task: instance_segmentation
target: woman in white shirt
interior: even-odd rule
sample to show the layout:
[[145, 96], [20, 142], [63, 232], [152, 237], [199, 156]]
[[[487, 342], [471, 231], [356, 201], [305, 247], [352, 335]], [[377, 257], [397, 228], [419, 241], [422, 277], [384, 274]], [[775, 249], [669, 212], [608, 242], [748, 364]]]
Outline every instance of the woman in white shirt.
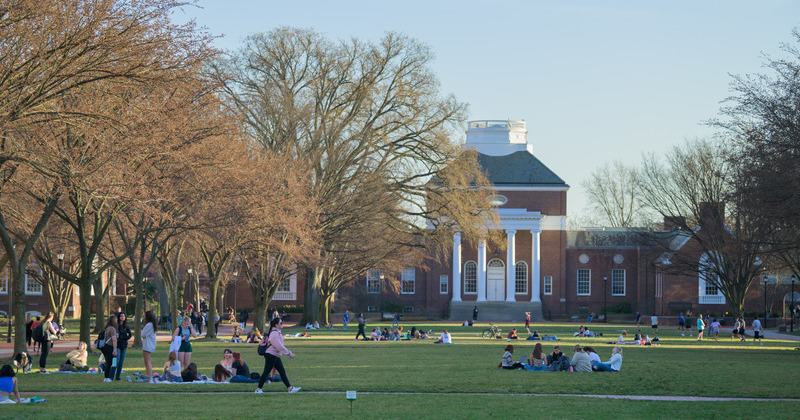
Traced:
[[601, 363], [601, 360], [599, 356], [593, 348], [589, 346], [585, 346], [583, 351], [589, 355], [593, 370], [597, 370], [596, 369], [597, 364]]
[[144, 316], [145, 324], [141, 332], [143, 355], [147, 377], [152, 377], [153, 374], [152, 369], [151, 356], [155, 351], [156, 347], [157, 321], [152, 311], [147, 311]]
[[622, 356], [621, 354], [622, 350], [618, 345], [612, 349], [612, 355], [610, 359], [605, 363], [598, 363], [596, 369], [597, 371], [602, 372], [617, 372], [620, 370], [622, 361]]

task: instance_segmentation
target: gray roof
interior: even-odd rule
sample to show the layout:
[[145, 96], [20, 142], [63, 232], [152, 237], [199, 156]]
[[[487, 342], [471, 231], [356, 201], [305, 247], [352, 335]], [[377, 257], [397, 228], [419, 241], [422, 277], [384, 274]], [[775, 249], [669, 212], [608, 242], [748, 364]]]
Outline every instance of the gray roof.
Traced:
[[498, 185], [537, 186], [550, 186], [569, 187], [566, 183], [532, 154], [526, 151], [519, 151], [509, 155], [501, 156], [492, 156], [479, 154], [478, 159], [479, 164], [483, 167], [487, 174], [488, 178], [493, 184]]

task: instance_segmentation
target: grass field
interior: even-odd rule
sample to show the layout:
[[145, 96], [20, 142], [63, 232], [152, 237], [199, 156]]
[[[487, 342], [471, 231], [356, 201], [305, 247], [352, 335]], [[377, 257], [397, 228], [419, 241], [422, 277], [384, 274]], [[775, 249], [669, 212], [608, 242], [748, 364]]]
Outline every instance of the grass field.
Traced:
[[[272, 417], [349, 417], [349, 406], [343, 394], [348, 390], [360, 391], [354, 413], [360, 417], [442, 417], [471, 418], [498, 416], [505, 419], [533, 413], [546, 417], [563, 417], [567, 411], [577, 418], [638, 417], [746, 417], [797, 418], [800, 412], [799, 402], [726, 401], [722, 402], [639, 401], [578, 397], [514, 395], [507, 394], [569, 394], [768, 398], [800, 399], [800, 353], [797, 342], [767, 340], [763, 346], [732, 342], [729, 335], [717, 341], [696, 342], [692, 337], [682, 337], [671, 328], [663, 329], [657, 346], [624, 346], [622, 371], [618, 374], [509, 371], [496, 368], [507, 342], [477, 337], [482, 327], [462, 327], [449, 324], [415, 323], [415, 327], [438, 332], [447, 327], [453, 335], [454, 345], [438, 345], [429, 340], [390, 342], [354, 341], [355, 331], [311, 331], [311, 338], [286, 338], [286, 344], [298, 357], [284, 362], [292, 384], [303, 388], [299, 395], [287, 395], [283, 384], [269, 384], [261, 396], [235, 393], [254, 391], [255, 384], [201, 384], [157, 385], [121, 382], [103, 383], [101, 375], [58, 374], [44, 375], [33, 374], [21, 375], [19, 382], [24, 397], [46, 392], [121, 392], [112, 398], [114, 403], [132, 407], [147, 406], [147, 415], [177, 413], [202, 415], [208, 418], [223, 418], [235, 413], [239, 417], [263, 417], [260, 412], [267, 409]], [[622, 328], [635, 333], [631, 326], [592, 326], [605, 337], [573, 338], [576, 324], [545, 324], [536, 327], [541, 334], [559, 335], [558, 342], [543, 341], [545, 351], [550, 352], [556, 343], [571, 357], [573, 344], [592, 345], [605, 361]], [[49, 414], [67, 417], [90, 414], [98, 401], [110, 399], [106, 395], [87, 394], [83, 395], [45, 395], [50, 402], [40, 409], [27, 406], [0, 409], [15, 417]], [[263, 364], [254, 344], [224, 343], [196, 340], [192, 360], [208, 376], [226, 348], [241, 352], [252, 371], [261, 371]], [[144, 368], [140, 350], [129, 349], [125, 365], [126, 375]], [[532, 351], [535, 341], [516, 341], [516, 360]], [[154, 358], [154, 367], [161, 366], [166, 358], [167, 343], [160, 343]], [[63, 359], [63, 354], [52, 354], [49, 365], [55, 369]], [[90, 356], [90, 364], [96, 365], [97, 355]], [[175, 409], [176, 397], [182, 408]], [[505, 332], [511, 325], [501, 325]], [[286, 333], [300, 330], [287, 328]]]

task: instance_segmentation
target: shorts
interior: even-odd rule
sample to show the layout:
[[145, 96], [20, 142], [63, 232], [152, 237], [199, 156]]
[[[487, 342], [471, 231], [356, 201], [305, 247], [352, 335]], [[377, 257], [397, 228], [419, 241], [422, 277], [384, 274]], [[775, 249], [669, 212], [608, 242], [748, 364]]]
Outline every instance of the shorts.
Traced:
[[754, 339], [761, 339], [762, 337], [762, 336], [759, 331], [754, 331]]
[[654, 329], [657, 329], [658, 327], [658, 325], [657, 324], [650, 326]]
[[696, 330], [698, 331], [698, 334], [704, 333], [702, 332], [705, 330], [701, 329]]
[[679, 321], [678, 324], [678, 326], [682, 327], [686, 324], [682, 321]]
[[745, 334], [745, 330], [744, 328], [740, 328], [738, 331], [739, 336], [740, 335], [744, 335]]
[[192, 351], [192, 347], [190, 342], [188, 341], [181, 341], [181, 343], [180, 347], [178, 351], [180, 353], [191, 353]]
[[712, 327], [712, 332], [713, 334], [717, 334], [719, 333], [719, 329], [718, 328]]

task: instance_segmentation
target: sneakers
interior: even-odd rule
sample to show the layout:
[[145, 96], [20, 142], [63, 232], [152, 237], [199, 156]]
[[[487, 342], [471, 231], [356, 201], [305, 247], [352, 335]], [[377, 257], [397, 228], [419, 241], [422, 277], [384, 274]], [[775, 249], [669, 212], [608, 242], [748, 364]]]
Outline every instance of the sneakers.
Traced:
[[254, 393], [257, 394], [263, 394], [263, 390], [261, 389], [256, 389]]
[[112, 379], [110, 378], [106, 378], [105, 377], [104, 382], [109, 383], [107, 382], [112, 382]]
[[296, 393], [302, 388], [298, 387], [293, 387], [287, 392], [292, 393]]

